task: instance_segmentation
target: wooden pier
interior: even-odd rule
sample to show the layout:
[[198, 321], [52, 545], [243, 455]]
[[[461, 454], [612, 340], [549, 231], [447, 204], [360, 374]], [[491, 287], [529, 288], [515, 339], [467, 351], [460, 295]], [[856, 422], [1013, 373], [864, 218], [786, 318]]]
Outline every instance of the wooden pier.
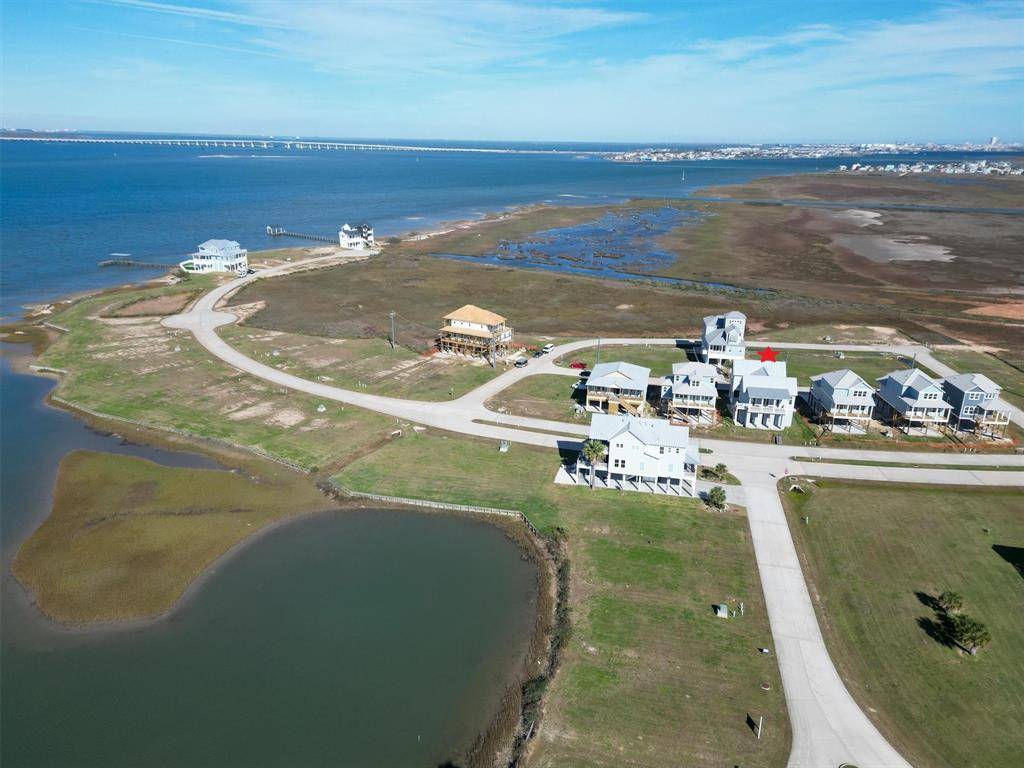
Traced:
[[301, 233], [289, 231], [282, 227], [267, 226], [266, 229], [267, 234], [272, 237], [283, 236], [335, 244], [338, 244], [338, 237], [333, 237], [320, 235]]
[[121, 258], [115, 258], [98, 262], [98, 267], [120, 267], [143, 268], [155, 268], [168, 269], [177, 266], [177, 264], [172, 264], [138, 261], [133, 259]]

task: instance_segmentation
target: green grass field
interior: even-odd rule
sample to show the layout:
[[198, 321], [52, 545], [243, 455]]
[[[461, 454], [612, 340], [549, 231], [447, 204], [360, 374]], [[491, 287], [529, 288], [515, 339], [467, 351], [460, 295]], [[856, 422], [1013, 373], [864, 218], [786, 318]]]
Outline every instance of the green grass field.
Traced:
[[133, 457], [77, 450], [61, 461], [52, 513], [21, 547], [12, 568], [16, 577], [35, 594], [41, 612], [66, 624], [152, 617], [168, 610], [192, 581], [223, 553], [270, 522], [305, 512], [333, 507], [334, 503], [319, 493], [310, 479], [263, 461], [257, 479], [230, 471], [171, 468]]
[[517, 415], [571, 422], [588, 423], [589, 414], [576, 414], [575, 406], [582, 400], [574, 386], [581, 380], [555, 374], [538, 374], [521, 380], [497, 394], [486, 403], [489, 409]]
[[[1024, 719], [1024, 612], [1024, 520], [1019, 489], [955, 488], [822, 481], [807, 495], [784, 493], [792, 528], [812, 589], [820, 622], [832, 657], [852, 693], [903, 756], [919, 768], [983, 768], [1016, 764], [1024, 747], [1020, 726]], [[935, 596], [949, 588], [964, 596], [964, 611], [989, 626], [992, 642], [974, 658], [934, 639], [927, 628], [937, 615], [921, 596]], [[810, 516], [810, 525], [801, 524], [803, 515]]]
[[982, 373], [1004, 388], [1000, 397], [1017, 406], [1024, 408], [1024, 369], [1024, 359], [1010, 359], [1011, 365], [991, 355], [979, 352], [963, 351], [949, 351], [941, 350], [934, 353], [936, 359], [946, 363], [961, 373]]
[[133, 289], [86, 299], [56, 314], [51, 321], [70, 330], [58, 336], [41, 357], [39, 363], [66, 371], [55, 393], [75, 405], [110, 416], [129, 419], [151, 427], [171, 428], [199, 438], [211, 438], [258, 450], [309, 469], [330, 467], [385, 439], [396, 424], [392, 418], [277, 388], [237, 371], [209, 355], [188, 332], [170, 330], [152, 318], [105, 319], [101, 316], [109, 307], [175, 292], [196, 290], [191, 280], [176, 286]]
[[493, 368], [485, 362], [452, 357], [424, 356], [401, 346], [392, 347], [384, 338], [358, 339], [337, 339], [267, 331], [254, 327], [233, 325], [222, 328], [219, 333], [227, 342], [247, 355], [279, 369], [307, 379], [325, 381], [345, 389], [356, 389], [385, 396], [434, 401], [458, 397], [488, 381], [506, 369], [503, 365]]
[[[671, 374], [673, 364], [687, 361], [687, 354], [683, 349], [666, 345], [603, 345], [600, 350], [600, 362], [611, 362], [622, 361], [650, 368], [652, 376], [667, 376]], [[561, 365], [568, 366], [570, 362], [577, 360], [583, 361], [591, 370], [597, 361], [598, 349], [591, 347], [559, 358], [556, 362]]]
[[[571, 607], [574, 630], [561, 670], [548, 692], [545, 720], [530, 762], [531, 766], [645, 766], [713, 765], [780, 766], [789, 751], [789, 729], [776, 664], [756, 651], [771, 640], [746, 520], [742, 515], [711, 512], [695, 501], [555, 486], [552, 481], [560, 459], [556, 452], [516, 445], [505, 455], [498, 452], [496, 443], [429, 432], [402, 438], [348, 465], [337, 480], [360, 491], [523, 510], [539, 527], [565, 526], [573, 572]], [[745, 601], [746, 616], [723, 620], [712, 615], [712, 603]], [[746, 716], [765, 716], [765, 737], [758, 742], [746, 724]], [[761, 682], [770, 682], [771, 691], [760, 690]]]
[[[812, 376], [846, 368], [852, 370], [863, 378], [869, 385], [874, 386], [876, 379], [894, 371], [910, 367], [914, 361], [902, 359], [892, 354], [859, 352], [847, 352], [842, 359], [836, 357], [834, 353], [829, 351], [801, 350], [788, 349], [779, 351], [779, 360], [786, 361], [788, 375], [796, 377], [800, 386], [810, 386]], [[927, 374], [935, 375], [919, 363], [917, 367]]]

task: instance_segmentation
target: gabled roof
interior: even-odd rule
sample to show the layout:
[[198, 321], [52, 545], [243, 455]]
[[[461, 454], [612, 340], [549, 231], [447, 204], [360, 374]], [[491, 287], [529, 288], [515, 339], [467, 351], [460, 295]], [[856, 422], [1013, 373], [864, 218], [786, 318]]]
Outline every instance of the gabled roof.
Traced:
[[444, 320], [457, 320], [465, 322], [476, 323], [488, 325], [497, 325], [505, 322], [506, 318], [487, 310], [483, 309], [471, 304], [468, 304], [444, 316]]
[[881, 382], [887, 379], [894, 381], [904, 387], [913, 387], [918, 390], [921, 386], [933, 386], [941, 389], [940, 384], [919, 369], [913, 368], [891, 372], [876, 380]]
[[784, 400], [793, 396], [788, 387], [768, 386], [751, 386], [744, 387], [739, 399], [740, 402], [747, 402], [751, 398], [758, 398]]
[[850, 369], [841, 369], [810, 377], [813, 384], [820, 381], [826, 384], [832, 389], [850, 389], [863, 387], [870, 391], [872, 388], [864, 379]]
[[672, 375], [685, 377], [689, 379], [717, 378], [717, 368], [713, 365], [708, 363], [687, 361], [687, 362], [676, 363], [672, 365]]
[[986, 376], [982, 374], [968, 373], [958, 374], [958, 375], [946, 378], [945, 382], [958, 390], [965, 392], [977, 390], [987, 393], [999, 394], [1001, 391], [1001, 387]]
[[236, 241], [224, 239], [210, 239], [198, 245], [199, 249], [211, 250], [214, 249], [222, 251], [236, 249], [240, 247], [239, 243]]
[[732, 373], [733, 377], [740, 376], [777, 376], [786, 377], [787, 373], [785, 361], [771, 361], [763, 362], [759, 360], [745, 359], [733, 361], [733, 366]]
[[650, 377], [650, 369], [640, 366], [624, 362], [609, 362], [596, 365], [587, 381], [587, 386], [619, 386], [631, 384], [639, 388], [647, 388]]
[[690, 445], [689, 428], [672, 425], [669, 421], [662, 419], [639, 418], [623, 415], [595, 414], [591, 420], [589, 438], [608, 442], [628, 432], [645, 445], [685, 448]]

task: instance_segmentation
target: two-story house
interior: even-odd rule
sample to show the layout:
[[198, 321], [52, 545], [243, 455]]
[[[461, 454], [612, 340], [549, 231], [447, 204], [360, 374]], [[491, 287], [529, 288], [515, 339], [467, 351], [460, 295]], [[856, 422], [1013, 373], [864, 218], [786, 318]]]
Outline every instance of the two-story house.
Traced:
[[444, 325], [439, 331], [437, 344], [439, 351], [486, 357], [492, 360], [508, 352], [513, 340], [514, 330], [506, 325], [506, 319], [496, 313], [468, 304], [444, 316]]
[[971, 432], [992, 437], [1004, 437], [1010, 421], [1009, 407], [999, 398], [1001, 387], [983, 374], [964, 373], [942, 380], [945, 399], [951, 406], [950, 424], [958, 431]]
[[[660, 419], [638, 418], [625, 415], [595, 414], [591, 421], [589, 438], [603, 443], [608, 447], [604, 461], [594, 463], [595, 485], [600, 487], [690, 496], [696, 496], [697, 469], [700, 459], [699, 444], [690, 438], [688, 428]], [[591, 467], [581, 453], [573, 470], [575, 482], [588, 483]]]
[[738, 426], [761, 429], [782, 430], [792, 425], [797, 393], [797, 380], [786, 375], [786, 363], [782, 361], [765, 362], [741, 359], [734, 361], [730, 382], [730, 412], [734, 421]]
[[241, 247], [237, 241], [222, 239], [210, 239], [199, 245], [195, 253], [190, 254], [189, 259], [180, 263], [181, 269], [187, 272], [201, 273], [214, 272], [233, 272], [240, 275], [246, 274], [248, 270], [247, 250]]
[[360, 250], [373, 248], [375, 244], [373, 227], [369, 224], [363, 223], [362, 224], [350, 225], [345, 223], [339, 231], [339, 244], [342, 248]]
[[662, 392], [662, 409], [672, 419], [695, 425], [715, 423], [717, 412], [716, 408], [717, 394], [716, 384], [718, 376], [717, 369], [711, 364], [699, 362], [684, 362], [673, 364], [669, 385]]
[[725, 362], [743, 359], [745, 355], [745, 344], [744, 340], [746, 317], [742, 312], [731, 311], [723, 315], [703, 317], [703, 327], [698, 354], [702, 362], [720, 365]]
[[943, 399], [944, 391], [940, 383], [918, 369], [902, 369], [877, 379], [879, 386], [877, 396], [879, 416], [897, 428], [909, 433], [915, 431], [927, 434], [929, 430], [937, 430], [949, 421], [951, 406]]
[[586, 383], [586, 408], [614, 414], [624, 411], [629, 414], [640, 416], [644, 414], [647, 404], [647, 392], [650, 379], [650, 369], [625, 362], [611, 362], [595, 365]]
[[842, 369], [811, 377], [811, 386], [808, 398], [810, 409], [816, 421], [831, 431], [865, 432], [871, 420], [875, 405], [874, 389], [854, 372], [848, 369]]

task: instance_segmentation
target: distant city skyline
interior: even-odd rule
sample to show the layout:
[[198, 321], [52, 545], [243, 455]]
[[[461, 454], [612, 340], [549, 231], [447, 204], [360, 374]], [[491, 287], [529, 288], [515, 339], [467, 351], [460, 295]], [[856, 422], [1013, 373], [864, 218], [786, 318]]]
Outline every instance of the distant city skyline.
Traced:
[[771, 2], [692, 3], [520, 2], [489, 0], [398, 2], [153, 2], [149, 0], [84, 0], [80, 2], [3, 2], [3, 125], [20, 128], [461, 140], [668, 143], [988, 142], [993, 135], [1008, 143], [1024, 141], [1024, 2], [862, 2], [841, 3]]

